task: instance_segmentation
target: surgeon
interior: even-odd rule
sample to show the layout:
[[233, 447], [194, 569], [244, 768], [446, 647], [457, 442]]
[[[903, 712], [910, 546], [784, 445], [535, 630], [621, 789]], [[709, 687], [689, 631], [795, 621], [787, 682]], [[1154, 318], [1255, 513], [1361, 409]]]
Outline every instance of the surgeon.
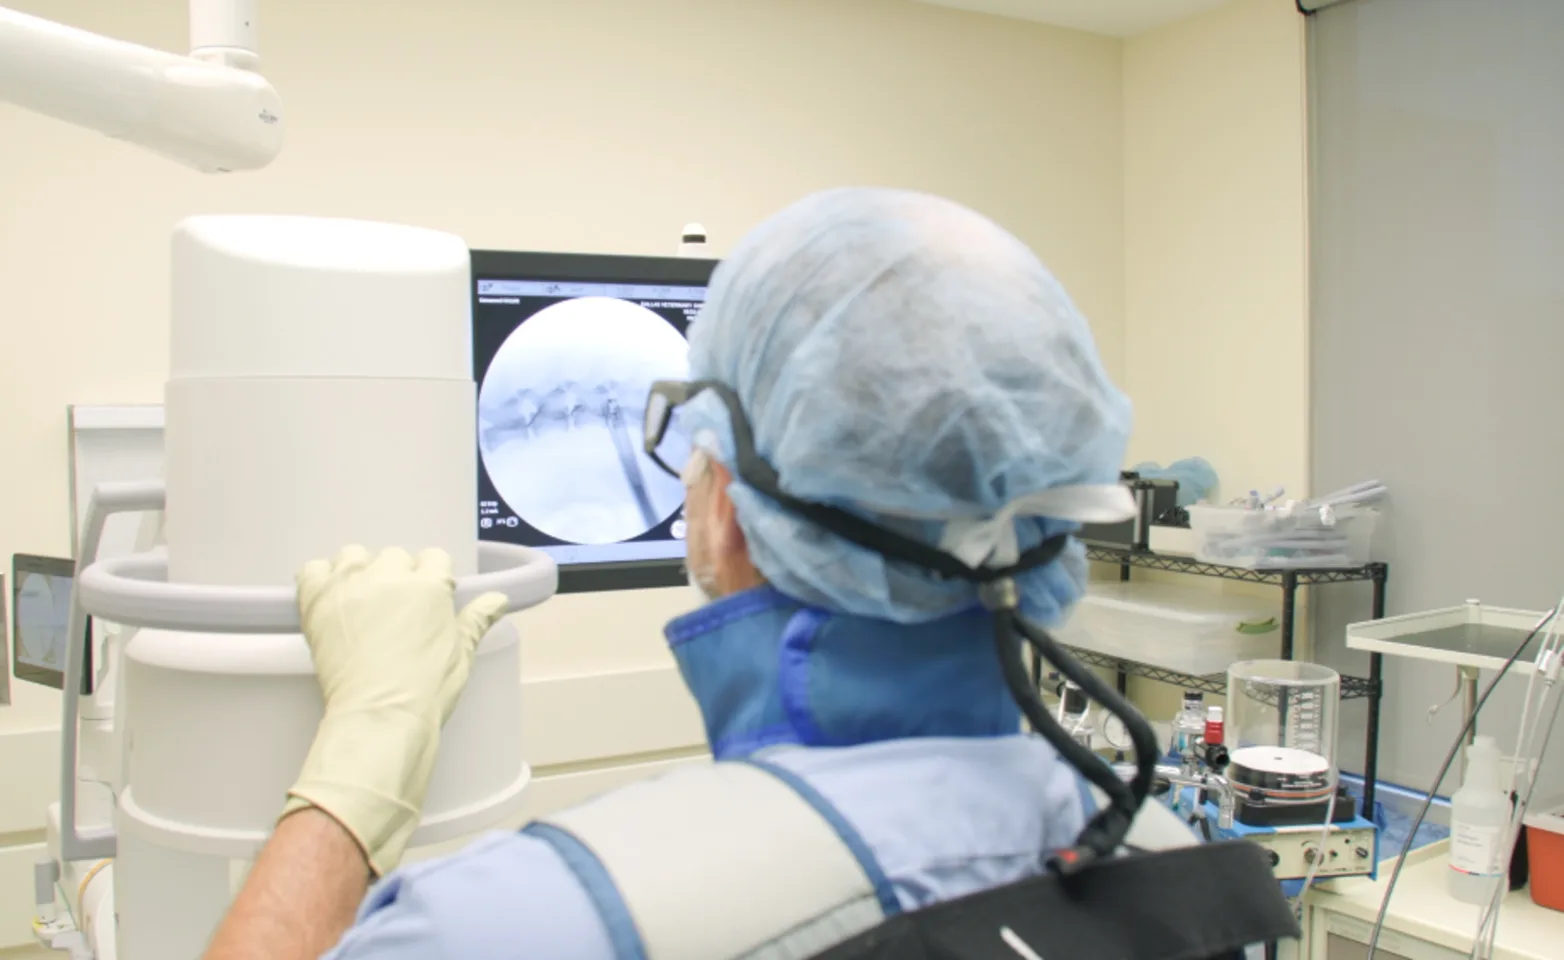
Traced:
[[807, 957], [900, 914], [1039, 874], [1051, 853], [1074, 843], [1096, 804], [1077, 771], [1041, 738], [1023, 734], [979, 586], [862, 545], [886, 538], [968, 566], [1020, 564], [1013, 600], [1033, 623], [1056, 624], [1083, 592], [1083, 549], [1066, 536], [1082, 522], [1127, 517], [1127, 494], [1116, 483], [1130, 425], [1130, 404], [1106, 376], [1086, 322], [1058, 281], [1020, 241], [977, 213], [937, 197], [890, 190], [840, 189], [807, 197], [756, 228], [717, 270], [706, 306], [691, 330], [690, 381], [655, 385], [647, 406], [648, 449], [687, 485], [688, 571], [706, 604], [667, 625], [665, 635], [703, 718], [714, 759], [604, 796], [440, 860], [394, 869], [418, 820], [443, 723], [459, 697], [478, 641], [499, 616], [504, 599], [489, 596], [456, 613], [448, 558], [350, 549], [299, 574], [300, 612], [326, 703], [318, 736], [276, 829], [207, 952], [211, 960], [407, 960], [533, 958], [544, 960], [721, 960], [732, 957]]

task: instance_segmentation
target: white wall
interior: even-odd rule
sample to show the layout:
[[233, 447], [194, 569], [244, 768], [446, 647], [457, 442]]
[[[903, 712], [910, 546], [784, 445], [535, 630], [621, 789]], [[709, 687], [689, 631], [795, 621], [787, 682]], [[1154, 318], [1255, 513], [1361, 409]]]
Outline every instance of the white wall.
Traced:
[[[1125, 387], [1135, 403], [1136, 424], [1130, 447], [1130, 463], [1203, 456], [1215, 466], [1225, 495], [1284, 485], [1296, 494], [1308, 481], [1308, 385], [1304, 21], [1292, 4], [1273, 0], [1234, 0], [1224, 6], [1127, 40], [1124, 47], [1125, 187]], [[1178, 705], [1179, 691], [1158, 682], [1134, 680], [1130, 692], [1151, 716], [1170, 716]], [[1241, 591], [1278, 603], [1278, 589], [1168, 575], [1164, 579], [1197, 589]], [[1301, 615], [1296, 633], [1301, 644], [1308, 634]], [[1137, 570], [1137, 580], [1159, 575]]]
[[[266, 71], [286, 99], [289, 139], [282, 160], [263, 174], [203, 178], [119, 144], [0, 106], [0, 410], [0, 450], [0, 552], [68, 553], [65, 405], [159, 401], [165, 373], [167, 234], [178, 218], [201, 212], [285, 212], [377, 218], [452, 230], [481, 247], [667, 253], [684, 221], [702, 219], [722, 248], [767, 214], [811, 190], [854, 182], [912, 187], [945, 194], [985, 212], [1018, 234], [1054, 268], [1092, 321], [1111, 372], [1123, 375], [1124, 226], [1120, 43], [1106, 38], [889, 0], [676, 0], [380, 1], [267, 0], [260, 5]], [[698, 752], [702, 733], [661, 642], [661, 623], [692, 604], [685, 590], [560, 598], [527, 615], [528, 738], [543, 774], [537, 797], [552, 804], [645, 769], [633, 763]], [[25, 883], [52, 778], [57, 702], [49, 692], [13, 684], [16, 703], [0, 713], [0, 950], [26, 938]], [[134, 41], [177, 50], [184, 46], [184, 7], [176, 0], [130, 4], [21, 0], [21, 9]]]
[[1296, 494], [1308, 483], [1308, 390], [1306, 140], [1303, 20], [1291, 3], [1274, 0], [1235, 0], [1223, 7], [1129, 40], [1124, 49], [1125, 183], [1125, 382], [1137, 405], [1130, 459], [1168, 461], [1197, 454], [1212, 461], [1228, 494], [1283, 485]]
[[[1333, 487], [1368, 477], [1382, 478], [1392, 493], [1376, 539], [1380, 558], [1389, 564], [1387, 603], [1391, 615], [1455, 606], [1472, 597], [1488, 604], [1541, 611], [1553, 607], [1564, 584], [1564, 506], [1556, 497], [1528, 495], [1539, 477], [1550, 492], [1564, 465], [1553, 419], [1564, 406], [1564, 380], [1559, 376], [1564, 308], [1564, 180], [1564, 105], [1556, 95], [1564, 82], [1564, 6], [1553, 0], [1510, 0], [1502, 4], [1353, 3], [1322, 10], [1311, 22], [1312, 105], [1314, 114], [1313, 465], [1316, 482]], [[1443, 709], [1431, 725], [1426, 710], [1448, 698], [1456, 671], [1446, 665], [1387, 655], [1381, 747], [1385, 779], [1427, 790], [1463, 719], [1458, 708]], [[1368, 656], [1344, 647], [1344, 626], [1363, 617], [1364, 598], [1333, 590], [1318, 611], [1321, 659], [1338, 668], [1366, 672]], [[1511, 674], [1483, 709], [1478, 730], [1513, 752], [1527, 683]], [[1555, 737], [1540, 772], [1539, 802], [1564, 801], [1564, 737]], [[1461, 777], [1456, 763], [1442, 789], [1453, 792]], [[1361, 729], [1364, 717], [1344, 712], [1343, 722]]]

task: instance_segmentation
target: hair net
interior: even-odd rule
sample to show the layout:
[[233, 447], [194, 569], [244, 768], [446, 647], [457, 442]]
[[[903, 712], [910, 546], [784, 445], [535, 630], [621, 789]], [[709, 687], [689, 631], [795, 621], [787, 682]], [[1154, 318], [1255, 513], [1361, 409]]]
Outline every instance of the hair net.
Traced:
[[[705, 307], [691, 328], [690, 378], [722, 381], [736, 391], [752, 424], [757, 451], [778, 472], [782, 489], [796, 497], [836, 505], [897, 530], [981, 562], [1008, 537], [1009, 557], [1085, 520], [1107, 519], [1059, 492], [1128, 496], [1117, 484], [1131, 419], [1129, 403], [1105, 375], [1087, 324], [1056, 279], [1023, 244], [986, 218], [950, 201], [910, 192], [853, 188], [815, 194], [780, 212], [745, 237], [716, 271]], [[736, 477], [729, 490], [755, 566], [775, 587], [801, 601], [844, 612], [904, 622], [932, 620], [976, 604], [976, 588], [867, 551], [792, 514]], [[1056, 622], [1084, 588], [1085, 554], [1077, 543], [1054, 562], [1018, 576], [1023, 613], [1044, 624]], [[678, 428], [733, 469], [732, 433], [720, 398], [705, 391], [678, 411]]]

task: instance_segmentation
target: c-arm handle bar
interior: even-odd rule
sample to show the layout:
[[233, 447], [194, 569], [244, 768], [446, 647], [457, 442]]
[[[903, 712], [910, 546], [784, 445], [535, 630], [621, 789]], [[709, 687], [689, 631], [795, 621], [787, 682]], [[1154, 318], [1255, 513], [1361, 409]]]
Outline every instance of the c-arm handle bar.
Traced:
[[[143, 554], [97, 560], [107, 517], [120, 513], [163, 510], [166, 492], [162, 481], [98, 484], [90, 500], [77, 554], [67, 637], [79, 637], [85, 634], [87, 612], [121, 626], [215, 634], [287, 634], [301, 632], [295, 586], [238, 587], [169, 583], [167, 555]], [[478, 573], [456, 579], [453, 599], [459, 609], [484, 593], [499, 592], [507, 596], [506, 612], [517, 612], [542, 602], [557, 591], [558, 573], [556, 563], [539, 549], [482, 541], [478, 545]], [[79, 830], [76, 822], [77, 730], [83, 658], [74, 643], [67, 645], [62, 716], [60, 859], [64, 860], [105, 859], [115, 856], [116, 838], [112, 829]]]
[[74, 587], [71, 594], [65, 658], [62, 704], [60, 790], [60, 856], [62, 860], [110, 859], [116, 855], [116, 836], [112, 829], [79, 830], [76, 820], [79, 704], [84, 658], [78, 640], [86, 634], [86, 615], [81, 593], [82, 576], [95, 562], [108, 516], [121, 513], [162, 510], [165, 502], [164, 486], [160, 481], [106, 483], [98, 485], [90, 498], [81, 540], [76, 551]]

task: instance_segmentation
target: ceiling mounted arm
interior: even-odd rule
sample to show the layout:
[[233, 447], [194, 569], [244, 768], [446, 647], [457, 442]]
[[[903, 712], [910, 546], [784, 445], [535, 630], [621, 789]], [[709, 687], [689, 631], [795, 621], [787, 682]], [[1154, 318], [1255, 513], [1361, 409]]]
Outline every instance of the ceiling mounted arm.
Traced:
[[282, 102], [270, 84], [253, 69], [257, 66], [255, 0], [194, 0], [190, 3], [192, 55], [184, 56], [114, 39], [0, 7], [0, 101], [126, 141], [202, 172], [228, 172], [261, 169], [280, 153], [283, 135]]

